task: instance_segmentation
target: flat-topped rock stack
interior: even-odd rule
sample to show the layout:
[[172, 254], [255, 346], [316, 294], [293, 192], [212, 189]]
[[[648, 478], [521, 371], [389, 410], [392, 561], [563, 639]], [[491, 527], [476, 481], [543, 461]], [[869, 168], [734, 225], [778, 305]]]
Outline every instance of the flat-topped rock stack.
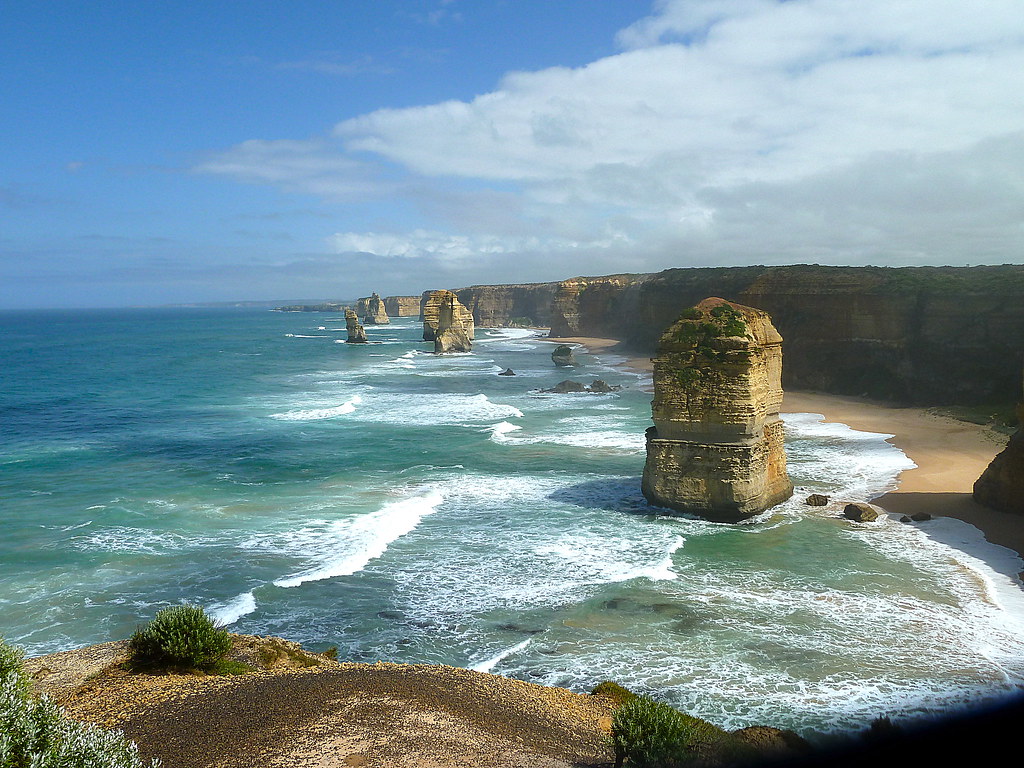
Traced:
[[723, 522], [734, 522], [755, 515], [791, 496], [793, 488], [786, 471], [782, 423], [778, 415], [781, 402], [782, 339], [766, 312], [710, 297], [687, 311], [663, 333], [654, 362], [654, 398], [651, 411], [655, 425], [647, 430], [647, 456], [642, 485], [644, 496], [653, 504]]
[[[471, 312], [460, 303], [455, 293], [448, 290], [425, 291], [421, 300], [421, 315], [423, 322], [423, 341], [435, 341], [435, 352], [452, 351], [469, 351], [472, 340], [475, 336], [475, 326]], [[460, 331], [466, 338], [458, 340], [465, 349], [437, 349], [437, 337], [443, 330], [451, 331], [450, 336], [458, 336]], [[454, 339], [448, 339], [443, 345], [452, 343]]]
[[345, 309], [345, 315], [347, 335], [346, 343], [367, 343], [367, 339], [364, 328], [358, 321], [358, 317], [355, 311], [351, 309]]

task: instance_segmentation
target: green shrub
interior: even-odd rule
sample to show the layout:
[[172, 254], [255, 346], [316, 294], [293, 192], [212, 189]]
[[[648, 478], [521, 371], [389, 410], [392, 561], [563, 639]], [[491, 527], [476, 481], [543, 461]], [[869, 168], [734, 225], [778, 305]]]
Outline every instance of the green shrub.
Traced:
[[604, 681], [595, 686], [591, 693], [593, 695], [600, 695], [612, 699], [616, 705], [622, 705], [638, 696], [626, 688], [612, 681]]
[[[143, 768], [136, 745], [121, 734], [71, 720], [60, 708], [45, 696], [37, 700], [31, 695], [29, 681], [21, 666], [22, 652], [0, 639], [0, 768]], [[158, 768], [159, 762], [154, 760], [148, 768]]]
[[713, 753], [721, 757], [724, 750], [732, 748], [732, 740], [728, 733], [706, 721], [683, 713], [668, 705], [643, 696], [636, 696], [625, 703], [614, 713], [612, 725], [612, 737], [617, 766], [622, 766], [624, 760], [629, 768], [676, 768], [690, 764]]
[[181, 605], [161, 610], [149, 624], [136, 630], [130, 639], [128, 648], [130, 664], [139, 667], [204, 669], [212, 669], [224, 658], [231, 646], [230, 636], [226, 630], [217, 626], [200, 606]]

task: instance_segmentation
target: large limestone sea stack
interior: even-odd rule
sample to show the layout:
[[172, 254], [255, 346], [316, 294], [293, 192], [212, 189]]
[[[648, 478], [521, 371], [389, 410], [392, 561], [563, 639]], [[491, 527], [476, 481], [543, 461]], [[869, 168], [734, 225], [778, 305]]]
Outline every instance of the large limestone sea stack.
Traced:
[[358, 321], [358, 317], [355, 311], [351, 309], [346, 309], [345, 313], [347, 336], [346, 343], [368, 343], [364, 328]]
[[446, 290], [425, 292], [422, 304], [422, 312], [424, 327], [423, 337], [425, 341], [434, 341], [434, 353], [457, 352], [470, 352], [475, 332], [475, 328], [472, 313], [459, 302], [456, 293]]
[[766, 312], [710, 297], [686, 312], [662, 334], [654, 364], [654, 397], [652, 409], [655, 426], [647, 429], [647, 455], [642, 484], [643, 495], [653, 504], [723, 522], [735, 522], [754, 515], [792, 496], [793, 488], [786, 471], [782, 421], [778, 417], [783, 395], [781, 386], [782, 340]]
[[371, 296], [365, 299], [359, 299], [360, 303], [364, 302], [363, 321], [365, 325], [378, 325], [389, 324], [390, 320], [386, 311], [384, 302], [375, 291]]

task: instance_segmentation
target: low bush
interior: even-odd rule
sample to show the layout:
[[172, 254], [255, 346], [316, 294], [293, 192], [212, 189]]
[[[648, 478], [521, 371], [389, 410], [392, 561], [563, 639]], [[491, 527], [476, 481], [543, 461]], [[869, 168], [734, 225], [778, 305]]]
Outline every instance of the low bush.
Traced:
[[22, 652], [0, 639], [0, 768], [145, 768], [158, 768], [159, 760], [145, 765], [139, 757], [136, 745], [121, 734], [71, 720], [64, 711], [45, 696], [37, 699], [31, 695], [29, 681], [21, 666]]
[[679, 711], [668, 705], [643, 696], [634, 696], [615, 711], [612, 724], [612, 739], [616, 757], [616, 766], [621, 767], [624, 763], [631, 768], [679, 768], [699, 762], [730, 763], [735, 761], [742, 749], [727, 732], [708, 722]]
[[221, 663], [231, 646], [230, 634], [214, 622], [200, 606], [182, 605], [160, 610], [149, 624], [136, 630], [130, 639], [128, 647], [130, 665], [143, 668], [176, 668], [213, 670]]
[[622, 705], [638, 696], [626, 688], [612, 681], [603, 681], [593, 688], [590, 694], [595, 695], [603, 696], [610, 699], [617, 705]]

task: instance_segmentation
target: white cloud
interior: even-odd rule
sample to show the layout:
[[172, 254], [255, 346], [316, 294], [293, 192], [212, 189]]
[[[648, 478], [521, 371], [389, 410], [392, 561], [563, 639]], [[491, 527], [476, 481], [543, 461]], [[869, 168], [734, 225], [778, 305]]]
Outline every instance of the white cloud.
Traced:
[[[207, 161], [201, 170], [341, 199], [380, 192], [360, 156], [408, 172], [411, 182], [387, 191], [415, 204], [429, 223], [394, 235], [339, 233], [330, 239], [335, 250], [459, 260], [518, 253], [535, 265], [547, 254], [571, 272], [615, 271], [619, 263], [654, 269], [700, 259], [731, 264], [802, 259], [835, 263], [980, 261], [966, 251], [997, 261], [1019, 260], [1024, 238], [1017, 220], [1024, 203], [1020, 126], [1024, 107], [1024, 15], [1017, 0], [661, 0], [652, 14], [619, 33], [622, 52], [581, 67], [509, 73], [497, 89], [467, 102], [452, 101], [412, 108], [380, 110], [339, 123], [328, 138], [312, 141], [247, 142]], [[997, 160], [1001, 153], [1017, 164], [1007, 168]]]

